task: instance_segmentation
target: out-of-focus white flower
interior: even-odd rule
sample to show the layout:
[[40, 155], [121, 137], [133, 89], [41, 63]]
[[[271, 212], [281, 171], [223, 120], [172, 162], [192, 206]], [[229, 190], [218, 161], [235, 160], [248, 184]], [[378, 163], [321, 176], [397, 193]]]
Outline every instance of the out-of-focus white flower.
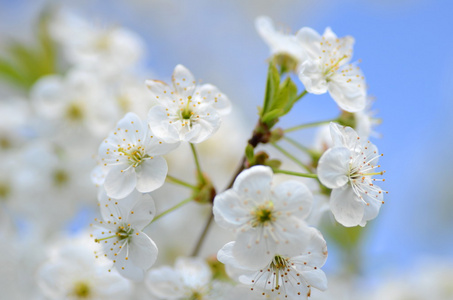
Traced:
[[18, 147], [25, 143], [26, 139], [25, 131], [30, 119], [31, 113], [29, 105], [24, 99], [17, 97], [6, 99], [0, 101], [0, 152], [3, 154], [11, 150], [17, 150]]
[[[31, 91], [31, 98], [39, 117], [45, 120], [52, 122], [51, 127], [54, 132], [69, 127], [74, 132], [80, 131], [83, 127], [83, 134], [89, 133], [97, 135], [104, 135], [114, 123], [117, 108], [110, 98], [106, 97], [105, 92], [103, 89], [102, 80], [91, 73], [84, 71], [73, 69], [64, 77], [56, 75], [51, 75], [41, 78], [33, 87]], [[67, 137], [68, 133], [66, 130], [65, 134]]]
[[101, 165], [105, 174], [104, 188], [109, 196], [119, 199], [124, 197], [131, 193], [135, 188], [142, 193], [150, 192], [162, 186], [165, 181], [168, 169], [166, 161], [161, 155], [165, 154], [176, 148], [180, 144], [176, 143], [170, 144], [158, 140], [149, 129], [147, 124], [141, 120], [133, 113], [128, 113], [125, 117], [118, 122], [116, 128], [101, 144], [99, 148], [99, 154]]
[[365, 226], [366, 222], [376, 217], [383, 202], [383, 192], [375, 183], [374, 175], [381, 175], [385, 172], [375, 172], [376, 168], [381, 167], [377, 165], [380, 155], [376, 146], [370, 142], [366, 142], [361, 140], [353, 129], [349, 127], [342, 127], [332, 122], [330, 126], [332, 138], [334, 143], [334, 147], [327, 150], [320, 158], [317, 171], [319, 179], [326, 187], [333, 189], [330, 200], [330, 207], [335, 218], [339, 223], [347, 227], [360, 225]]
[[216, 196], [214, 203], [213, 211], [217, 224], [222, 227], [237, 232], [237, 240], [232, 250], [235, 258], [243, 264], [254, 266], [258, 266], [274, 257], [278, 244], [291, 244], [303, 237], [306, 226], [303, 220], [309, 214], [312, 201], [312, 194], [304, 184], [296, 181], [286, 181], [272, 188], [272, 180], [273, 174], [271, 168], [264, 166], [256, 166], [242, 172], [236, 179], [232, 188]]
[[327, 286], [327, 279], [323, 271], [320, 269], [324, 264], [327, 258], [327, 250], [326, 243], [319, 231], [313, 228], [306, 232], [306, 240], [290, 244], [279, 244], [274, 255], [262, 265], [255, 268], [248, 267], [236, 259], [234, 252], [235, 242], [231, 242], [225, 245], [218, 253], [218, 260], [225, 264], [228, 274], [233, 278], [244, 284], [252, 286], [251, 290], [254, 291], [256, 286], [259, 293], [266, 294], [271, 298], [280, 296], [283, 298], [296, 299], [299, 297], [306, 299], [310, 296], [312, 287], [321, 290], [326, 290]]
[[285, 62], [288, 67], [294, 66], [295, 67], [299, 64], [303, 62], [307, 59], [307, 55], [303, 48], [303, 45], [299, 39], [293, 34], [286, 34], [282, 32], [275, 29], [273, 22], [271, 18], [264, 16], [262, 16], [257, 18], [255, 22], [255, 26], [257, 30], [260, 35], [270, 47], [272, 57], [273, 56], [281, 56], [284, 62], [285, 58], [290, 60]]
[[374, 127], [380, 124], [381, 120], [378, 118], [374, 117], [375, 112], [371, 111], [371, 106], [373, 101], [369, 96], [367, 99], [366, 105], [364, 110], [354, 113], [355, 125], [355, 129], [359, 137], [366, 139], [370, 137], [379, 137], [379, 135], [375, 130], [374, 132]]
[[364, 109], [366, 101], [366, 86], [363, 74], [358, 67], [349, 63], [352, 56], [354, 39], [350, 36], [338, 38], [333, 31], [327, 27], [322, 37], [317, 32], [310, 28], [304, 27], [298, 31], [296, 35], [307, 53], [309, 58], [302, 63], [299, 67], [299, 77], [308, 92], [316, 94], [322, 94], [328, 91], [332, 97], [343, 110], [351, 112], [356, 112]]
[[192, 143], [199, 143], [207, 139], [217, 131], [221, 123], [220, 115], [228, 113], [231, 108], [230, 100], [214, 86], [210, 84], [205, 84], [197, 87], [194, 77], [188, 69], [181, 65], [176, 65], [172, 76], [173, 88], [163, 82], [154, 80], [147, 80], [146, 83], [152, 95], [155, 106], [150, 109], [148, 116], [148, 121], [152, 131], [160, 138], [168, 142], [173, 143], [179, 141], [186, 141]]
[[142, 194], [135, 191], [124, 199], [113, 199], [109, 197], [104, 193], [100, 193], [99, 200], [101, 213], [103, 220], [98, 222], [95, 241], [99, 243], [103, 246], [104, 256], [113, 261], [114, 265], [120, 274], [125, 277], [134, 280], [143, 280], [145, 272], [153, 265], [157, 258], [158, 250], [153, 240], [142, 231], [144, 227], [150, 223], [154, 217], [156, 212], [155, 208], [154, 201], [148, 194]]
[[160, 299], [216, 299], [211, 297], [210, 298], [212, 275], [211, 270], [207, 263], [201, 258], [187, 258], [181, 257], [176, 260], [174, 268], [166, 266], [150, 270], [145, 280], [147, 286], [151, 293]]
[[83, 159], [69, 155], [45, 139], [36, 139], [28, 143], [18, 154], [16, 158], [11, 157], [12, 161], [1, 165], [9, 165], [8, 178], [0, 176], [0, 186], [4, 180], [8, 184], [7, 195], [12, 196], [7, 203], [8, 207], [16, 214], [24, 218], [25, 223], [31, 222], [34, 234], [39, 234], [46, 238], [59, 231], [76, 215], [80, 207], [89, 204], [94, 208], [93, 197], [95, 189], [90, 183], [89, 178], [80, 174], [87, 174], [92, 167], [89, 158]]
[[144, 50], [144, 42], [137, 34], [124, 28], [118, 27], [111, 27], [103, 28], [99, 26], [95, 26], [76, 15], [65, 11], [60, 11], [52, 20], [50, 24], [50, 31], [52, 36], [63, 49], [64, 56], [70, 63], [89, 70], [102, 73], [111, 74], [119, 72], [131, 66], [140, 59]]
[[125, 299], [130, 293], [130, 283], [118, 274], [115, 270], [108, 272], [108, 268], [109, 262], [94, 258], [93, 249], [87, 239], [74, 239], [72, 240], [65, 240], [65, 243], [52, 250], [52, 254], [49, 260], [42, 265], [38, 273], [38, 279], [39, 285], [43, 293], [50, 299], [60, 300], [63, 299], [97, 299], [101, 300], [118, 299]]

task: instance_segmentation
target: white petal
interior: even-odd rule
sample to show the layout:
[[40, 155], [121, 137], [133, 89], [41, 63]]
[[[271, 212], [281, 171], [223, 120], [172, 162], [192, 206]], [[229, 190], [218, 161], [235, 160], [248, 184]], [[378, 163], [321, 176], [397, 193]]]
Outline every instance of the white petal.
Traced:
[[332, 75], [328, 84], [328, 89], [331, 96], [342, 109], [349, 112], [357, 112], [362, 110], [365, 108], [367, 95], [366, 90], [366, 84], [362, 72], [356, 66], [350, 65], [342, 67], [341, 72], [337, 72]]
[[308, 284], [319, 290], [323, 291], [327, 290], [327, 279], [325, 273], [320, 269], [315, 269], [313, 270], [300, 272], [302, 273], [302, 277], [306, 280]]
[[212, 275], [210, 268], [205, 261], [201, 258], [194, 257], [190, 258], [181, 257], [176, 260], [175, 265], [175, 269], [179, 271], [179, 273], [182, 277], [186, 286], [191, 287], [195, 289], [207, 285], [211, 281]]
[[306, 59], [306, 54], [301, 44], [298, 40], [294, 35], [286, 34], [275, 29], [273, 21], [268, 17], [262, 16], [257, 18], [255, 22], [255, 26], [258, 32], [263, 39], [269, 46], [271, 49], [271, 55], [285, 54], [290, 56], [294, 59], [299, 63]]
[[[136, 145], [141, 143], [137, 141], [142, 139], [145, 134], [147, 134], [148, 128], [146, 124], [142, 124], [142, 120], [134, 113], [129, 112], [117, 123], [116, 128], [117, 136], [121, 139], [124, 139], [129, 143]], [[123, 141], [121, 144], [123, 144], [124, 140]]]
[[175, 143], [180, 141], [179, 132], [171, 121], [167, 116], [167, 112], [165, 107], [159, 105], [151, 108], [148, 113], [148, 118], [147, 118], [149, 126], [154, 134], [161, 139], [168, 143]]
[[172, 88], [165, 83], [165, 82], [157, 80], [146, 80], [145, 83], [151, 93], [151, 97], [154, 104], [159, 104], [159, 102], [168, 101], [172, 101], [173, 99], [171, 92], [172, 92]]
[[298, 69], [299, 73], [299, 78], [304, 85], [306, 89], [309, 93], [318, 94], [323, 94], [327, 92], [328, 88], [328, 84], [322, 70], [316, 62], [311, 60], [306, 60], [300, 65]]
[[241, 268], [241, 266], [233, 255], [233, 250], [235, 243], [234, 241], [233, 241], [226, 244], [218, 251], [217, 255], [217, 259], [221, 262], [226, 265], [229, 265], [235, 268]]
[[[306, 227], [301, 229], [301, 235], [305, 236], [303, 240], [298, 241], [299, 244], [294, 243], [291, 249], [288, 249], [285, 253], [294, 258], [294, 260], [301, 261], [305, 263], [297, 268], [300, 270], [303, 271], [311, 270], [315, 267], [320, 269], [325, 263], [328, 255], [326, 242], [323, 237], [320, 231], [315, 228], [311, 227]], [[283, 245], [279, 247], [278, 252], [282, 251]]]
[[164, 184], [165, 180], [168, 170], [167, 164], [164, 158], [159, 156], [152, 158], [145, 161], [139, 166], [136, 168], [137, 180], [137, 184], [136, 186], [138, 191], [145, 193], [153, 191], [160, 187]]
[[328, 40], [333, 40], [337, 39], [337, 35], [334, 33], [330, 27], [326, 27], [326, 28], [323, 34], [323, 37]]
[[355, 151], [361, 146], [361, 142], [355, 130], [350, 127], [340, 125], [336, 123], [330, 122], [330, 131], [334, 146], [341, 147], [345, 147], [351, 150], [351, 151]]
[[[123, 215], [123, 217], [126, 221], [139, 229], [142, 229], [152, 221], [156, 214], [156, 210], [153, 198], [148, 194], [144, 194], [134, 191], [130, 194], [135, 196], [135, 200], [133, 204], [129, 208], [126, 212], [126, 215]], [[124, 201], [122, 200], [118, 201], [121, 205]]]
[[202, 142], [206, 140], [214, 134], [219, 129], [221, 121], [219, 115], [214, 109], [208, 108], [204, 111], [204, 115], [200, 115], [200, 118], [195, 121], [191, 129], [184, 135], [184, 140], [191, 143], [198, 143]]
[[343, 186], [348, 182], [349, 164], [351, 154], [350, 150], [344, 147], [335, 147], [327, 150], [321, 157], [318, 164], [317, 172], [319, 179], [323, 185], [329, 188], [337, 188]]
[[321, 52], [320, 42], [322, 41], [322, 37], [320, 36], [318, 32], [317, 32], [311, 28], [307, 27], [302, 27], [296, 34], [297, 39], [301, 42], [305, 50], [312, 57], [310, 58], [314, 58], [318, 57]]
[[282, 211], [286, 213], [290, 213], [294, 216], [296, 216], [301, 220], [306, 218], [310, 212], [313, 200], [313, 196], [305, 184], [295, 181], [287, 181], [282, 183], [275, 187], [271, 193], [273, 200], [274, 206], [277, 211]]
[[193, 95], [196, 86], [196, 82], [194, 77], [190, 71], [185, 67], [182, 65], [177, 65], [174, 70], [172, 77], [172, 81], [174, 85], [176, 92], [186, 100], [185, 98]]
[[271, 168], [266, 166], [255, 166], [251, 168], [243, 171], [237, 176], [237, 177], [234, 183], [233, 188], [239, 194], [241, 198], [245, 200], [248, 196], [253, 199], [259, 203], [263, 203], [269, 200], [268, 196], [270, 192], [271, 184], [273, 173]]
[[230, 189], [217, 195], [214, 200], [213, 211], [216, 223], [223, 228], [228, 229], [233, 229], [237, 228], [245, 223], [248, 219], [247, 217], [250, 211], [247, 206], [243, 204], [243, 200], [239, 196], [236, 191]]
[[167, 266], [164, 266], [156, 269], [153, 269], [149, 272], [145, 281], [146, 285], [152, 294], [153, 294], [161, 299], [179, 299], [184, 297], [184, 291], [182, 279], [177, 271]]
[[115, 264], [115, 266], [118, 272], [124, 277], [134, 281], [141, 281], [144, 279], [145, 275], [145, 271], [140, 267], [127, 260], [126, 261], [124, 257], [120, 257], [120, 255], [116, 256], [117, 261]]
[[221, 115], [227, 115], [231, 110], [231, 103], [227, 96], [219, 91], [218, 88], [210, 84], [205, 84], [196, 89], [194, 97], [194, 101], [198, 101], [197, 100], [211, 104], [214, 109]]
[[364, 214], [364, 210], [366, 205], [356, 196], [349, 184], [339, 188], [335, 189], [332, 191], [330, 203], [331, 209], [336, 221], [346, 227], [351, 227], [359, 225], [362, 221]]
[[257, 228], [248, 230], [248, 231], [239, 233], [235, 244], [232, 251], [233, 255], [239, 263], [245, 267], [243, 268], [257, 269], [262, 268], [268, 264], [276, 253], [277, 245], [271, 236], [264, 237], [260, 228]]
[[151, 267], [155, 262], [157, 258], [158, 253], [158, 249], [156, 245], [152, 239], [148, 237], [145, 233], [141, 232], [134, 232], [134, 235], [130, 238], [129, 253], [129, 259], [132, 263], [145, 271]]
[[108, 196], [116, 199], [120, 199], [125, 197], [131, 193], [134, 189], [136, 185], [137, 181], [135, 170], [133, 167], [126, 164], [122, 164], [113, 167], [110, 169], [105, 179], [104, 187]]
[[144, 145], [146, 153], [151, 156], [158, 156], [167, 154], [172, 151], [179, 147], [180, 143], [179, 139], [177, 142], [173, 143], [169, 143], [159, 139], [160, 138], [154, 137], [152, 132], [150, 132], [150, 136], [146, 139], [146, 141]]

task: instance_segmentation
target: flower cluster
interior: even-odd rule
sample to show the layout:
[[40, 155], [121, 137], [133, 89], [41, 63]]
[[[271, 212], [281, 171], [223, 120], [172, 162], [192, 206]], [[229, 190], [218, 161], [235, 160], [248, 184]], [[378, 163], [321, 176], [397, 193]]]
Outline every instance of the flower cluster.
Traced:
[[[169, 84], [159, 80], [146, 80], [135, 70], [145, 50], [143, 41], [134, 33], [124, 28], [101, 28], [66, 12], [59, 12], [46, 19], [41, 43], [54, 46], [59, 55], [41, 57], [35, 52], [39, 62], [52, 61], [33, 82], [21, 81], [29, 93], [29, 102], [17, 97], [0, 103], [0, 119], [5, 120], [0, 126], [0, 150], [5, 162], [0, 165], [0, 237], [18, 246], [9, 233], [29, 229], [36, 239], [52, 246], [41, 249], [29, 241], [26, 248], [35, 249], [29, 267], [20, 272], [38, 274], [37, 287], [29, 291], [53, 299], [142, 299], [152, 297], [156, 299], [243, 299], [270, 298], [306, 299], [319, 292], [327, 290], [327, 277], [322, 269], [327, 259], [327, 236], [335, 240], [335, 230], [364, 225], [378, 215], [386, 193], [377, 184], [383, 174], [377, 161], [382, 155], [369, 139], [377, 122], [370, 111], [371, 102], [362, 72], [352, 60], [354, 39], [348, 36], [338, 38], [329, 27], [322, 36], [306, 26], [293, 35], [277, 31], [271, 19], [262, 16], [256, 20], [257, 30], [271, 48], [264, 100], [258, 111], [258, 121], [247, 140], [239, 121], [228, 125], [226, 117], [232, 106], [228, 97], [213, 84], [201, 84], [187, 68], [180, 64], [175, 67]], [[328, 92], [339, 107], [339, 115], [326, 121], [298, 124], [286, 129], [278, 127], [281, 118], [291, 114], [301, 98], [309, 94], [322, 94]], [[89, 244], [86, 239], [56, 242], [77, 219], [97, 214], [90, 228], [82, 228], [83, 235], [92, 237]], [[291, 132], [320, 125], [314, 147], [291, 137]], [[330, 212], [332, 222], [324, 222], [323, 215]], [[18, 252], [15, 260], [24, 260], [25, 254]], [[292, 154], [293, 147], [304, 152]], [[32, 73], [20, 78], [34, 78]], [[15, 298], [6, 291], [4, 297]], [[8, 267], [11, 262], [1, 260]]]
[[225, 245], [218, 253], [218, 259], [229, 267], [228, 271], [233, 278], [238, 278], [243, 284], [250, 284], [269, 292], [280, 295], [310, 295], [312, 286], [325, 291], [327, 283], [326, 277], [320, 269], [325, 263], [327, 256], [327, 249], [326, 244], [320, 232], [306, 224], [304, 219], [308, 216], [312, 202], [312, 194], [304, 184], [296, 181], [287, 181], [273, 187], [272, 182], [273, 173], [269, 167], [261, 166], [255, 166], [242, 172], [236, 179], [232, 188], [217, 196], [215, 200], [213, 210], [217, 222], [220, 226], [236, 231], [236, 240]]
[[98, 196], [102, 218], [99, 222], [95, 241], [103, 243], [106, 256], [113, 261], [117, 269], [123, 276], [135, 280], [143, 280], [145, 272], [153, 265], [157, 258], [158, 249], [153, 240], [141, 231], [150, 223], [155, 215], [154, 200], [146, 195], [162, 186], [167, 176], [168, 168], [166, 161], [162, 156], [177, 148], [181, 142], [198, 143], [208, 138], [218, 130], [221, 122], [219, 112], [228, 113], [230, 106], [229, 100], [215, 86], [208, 84], [198, 87], [192, 73], [182, 65], [177, 65], [173, 73], [173, 89], [166, 84], [156, 80], [149, 80], [145, 82], [151, 93], [150, 98], [156, 102], [149, 111], [147, 120], [142, 120], [135, 113], [129, 113], [116, 124], [115, 128], [101, 144], [98, 152], [99, 166], [94, 172], [94, 182], [101, 187]]

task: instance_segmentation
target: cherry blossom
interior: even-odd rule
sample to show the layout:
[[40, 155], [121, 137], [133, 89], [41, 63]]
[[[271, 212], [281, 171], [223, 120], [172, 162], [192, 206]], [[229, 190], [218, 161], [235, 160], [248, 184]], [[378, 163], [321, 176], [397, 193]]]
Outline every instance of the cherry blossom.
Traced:
[[219, 129], [221, 121], [220, 116], [229, 113], [231, 106], [229, 99], [214, 86], [210, 84], [206, 84], [197, 86], [193, 75], [188, 69], [181, 65], [177, 65], [174, 70], [172, 78], [173, 87], [168, 86], [166, 83], [155, 80], [147, 80], [146, 83], [152, 95], [155, 105], [150, 110], [148, 116], [148, 120], [150, 127], [156, 136], [167, 142], [172, 143], [179, 141], [186, 141], [192, 143], [199, 143], [206, 140], [211, 136]]

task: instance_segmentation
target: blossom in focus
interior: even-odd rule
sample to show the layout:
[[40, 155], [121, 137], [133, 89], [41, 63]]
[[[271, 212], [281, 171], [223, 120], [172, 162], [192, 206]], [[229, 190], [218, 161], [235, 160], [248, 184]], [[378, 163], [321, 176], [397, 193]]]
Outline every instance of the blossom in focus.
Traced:
[[322, 94], [328, 91], [331, 96], [342, 109], [349, 112], [357, 112], [365, 108], [367, 94], [364, 77], [359, 67], [349, 63], [352, 56], [354, 39], [349, 36], [338, 38], [330, 28], [327, 28], [322, 36], [312, 29], [305, 27], [298, 31], [296, 35], [308, 55], [308, 59], [303, 62], [299, 67], [299, 77], [308, 92], [316, 94]]
[[73, 239], [75, 240], [69, 241], [53, 250], [50, 259], [42, 265], [38, 272], [38, 280], [39, 286], [44, 295], [50, 299], [60, 300], [63, 299], [97, 299], [101, 300], [120, 299], [125, 299], [130, 295], [131, 289], [130, 283], [124, 278], [119, 275], [115, 270], [108, 272], [109, 261], [103, 261], [94, 257], [92, 249], [85, 239]]
[[220, 116], [229, 113], [231, 106], [229, 99], [214, 86], [210, 84], [205, 84], [197, 87], [194, 76], [188, 69], [181, 65], [177, 65], [174, 70], [172, 77], [173, 87], [168, 86], [166, 83], [155, 80], [147, 80], [146, 83], [152, 95], [155, 104], [150, 110], [148, 116], [149, 126], [156, 136], [171, 144], [180, 141], [186, 141], [192, 143], [199, 143], [206, 140], [216, 132], [220, 126], [221, 121]]
[[383, 202], [383, 196], [384, 192], [374, 182], [378, 180], [372, 177], [375, 175], [381, 175], [385, 172], [375, 172], [375, 169], [379, 167], [378, 160], [381, 155], [375, 145], [368, 141], [362, 141], [351, 127], [343, 127], [331, 122], [331, 134], [334, 146], [326, 151], [320, 158], [317, 170], [319, 179], [321, 183], [332, 190], [330, 201], [330, 208], [336, 220], [341, 224], [347, 227], [360, 225], [365, 226], [366, 222], [376, 217]]
[[108, 195], [111, 197], [119, 199], [129, 195], [135, 188], [140, 192], [144, 193], [153, 191], [163, 185], [167, 174], [168, 168], [165, 159], [160, 156], [169, 152], [177, 147], [178, 143], [169, 144], [162, 141], [155, 137], [146, 124], [135, 113], [128, 113], [125, 117], [118, 122], [115, 129], [101, 144], [99, 148], [99, 155], [102, 169], [106, 173], [104, 181], [104, 187]]
[[310, 211], [312, 200], [312, 194], [304, 184], [296, 181], [287, 181], [273, 187], [272, 182], [273, 174], [271, 168], [264, 166], [256, 166], [242, 172], [236, 179], [232, 188], [216, 196], [213, 209], [216, 222], [221, 227], [235, 231], [237, 235], [237, 239], [232, 251], [237, 260], [244, 264], [253, 266], [262, 265], [263, 261], [267, 261], [273, 257], [279, 244], [292, 244], [297, 240], [303, 238], [305, 232], [308, 228], [304, 221]]
[[111, 198], [104, 193], [100, 193], [99, 199], [102, 221], [95, 219], [98, 222], [95, 234], [96, 238], [95, 241], [101, 244], [103, 247], [104, 256], [113, 261], [114, 265], [120, 274], [126, 278], [139, 281], [143, 279], [146, 271], [153, 265], [157, 258], [158, 250], [156, 245], [153, 240], [141, 230], [150, 223], [154, 217], [156, 212], [154, 201], [148, 194], [143, 194], [135, 191], [124, 199], [115, 199]]
[[321, 268], [327, 260], [327, 248], [326, 243], [320, 232], [312, 227], [306, 233], [306, 241], [298, 241], [289, 245], [283, 244], [278, 245], [275, 254], [260, 266], [254, 267], [248, 266], [237, 260], [234, 254], [234, 249], [236, 242], [231, 242], [225, 245], [218, 253], [218, 260], [225, 264], [227, 272], [231, 277], [236, 279], [243, 284], [249, 285], [251, 290], [259, 292], [268, 297], [280, 296], [283, 298], [296, 299], [302, 297], [306, 299], [310, 296], [312, 287], [323, 291], [327, 289], [327, 279]]

